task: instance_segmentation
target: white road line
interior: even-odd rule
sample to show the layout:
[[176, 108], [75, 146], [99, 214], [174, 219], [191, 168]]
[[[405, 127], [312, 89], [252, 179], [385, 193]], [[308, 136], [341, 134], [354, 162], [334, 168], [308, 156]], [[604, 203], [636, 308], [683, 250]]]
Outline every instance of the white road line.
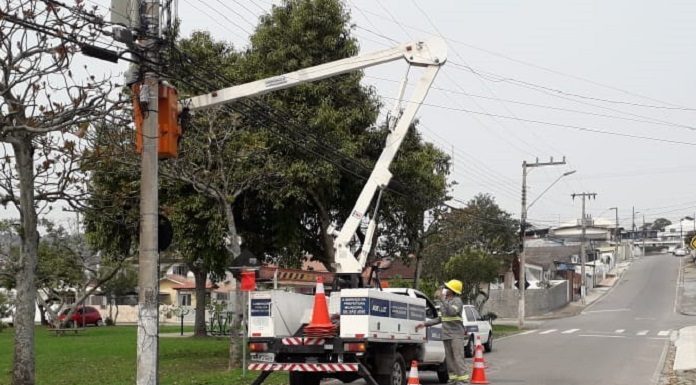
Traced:
[[619, 309], [614, 309], [596, 310], [585, 311], [582, 313], [593, 313], [612, 312], [617, 312], [630, 311], [630, 309], [628, 308], [621, 308]]
[[637, 331], [636, 335], [641, 336], [645, 336], [650, 331], [646, 330], [643, 330], [638, 332]]
[[618, 334], [625, 332], [625, 329], [618, 329], [614, 331], [616, 332], [614, 333], [620, 333]]
[[[530, 330], [518, 333], [516, 334], [519, 335], [525, 335], [533, 333], [537, 331], [535, 328], [534, 330]], [[498, 340], [500, 340], [499, 338]]]
[[547, 334], [552, 333], [558, 330], [556, 329], [551, 329], [538, 333], [541, 334]]
[[658, 336], [668, 336], [670, 333], [671, 332], [667, 330], [663, 330], [658, 332]]
[[568, 329], [570, 330], [563, 331], [562, 334], [571, 334], [581, 329]]
[[624, 336], [608, 335], [604, 335], [586, 334], [581, 334], [578, 336], [583, 337], [591, 337], [610, 338], [627, 338]]

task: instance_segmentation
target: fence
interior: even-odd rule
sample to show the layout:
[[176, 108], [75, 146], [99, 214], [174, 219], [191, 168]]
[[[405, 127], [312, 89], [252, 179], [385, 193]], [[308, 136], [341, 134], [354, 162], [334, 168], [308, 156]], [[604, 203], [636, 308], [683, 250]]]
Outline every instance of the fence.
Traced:
[[[568, 281], [552, 281], [552, 286], [546, 289], [539, 289], [527, 290], [525, 293], [525, 316], [537, 316], [542, 315], [559, 308], [569, 303], [569, 296]], [[492, 312], [501, 318], [516, 318], [518, 314], [519, 291], [515, 288], [511, 289], [494, 289], [489, 292], [489, 298], [483, 308], [483, 313]]]

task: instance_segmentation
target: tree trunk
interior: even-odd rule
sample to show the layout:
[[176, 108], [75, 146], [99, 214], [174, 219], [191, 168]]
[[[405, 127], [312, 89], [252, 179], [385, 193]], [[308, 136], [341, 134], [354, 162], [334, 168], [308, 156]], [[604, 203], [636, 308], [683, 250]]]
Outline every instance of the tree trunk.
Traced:
[[318, 213], [320, 228], [320, 240], [324, 251], [324, 255], [321, 259], [329, 271], [334, 271], [335, 260], [334, 239], [332, 235], [328, 233], [328, 229], [331, 225], [331, 219], [329, 213], [324, 206], [316, 192], [310, 190], [309, 194], [313, 201]]
[[195, 282], [195, 290], [196, 302], [195, 311], [194, 332], [194, 336], [199, 337], [203, 337], [207, 336], [206, 329], [205, 315], [206, 297], [206, 292], [207, 270], [200, 268], [196, 268], [191, 270], [194, 274]]
[[230, 244], [227, 249], [232, 253], [233, 258], [235, 258], [241, 254], [241, 249], [240, 249], [238, 233], [237, 233], [234, 215], [233, 210], [233, 205], [227, 202], [224, 197], [220, 199], [220, 203], [225, 207], [225, 215], [228, 228], [228, 235], [230, 239]]
[[37, 303], [37, 305], [39, 312], [41, 321], [41, 325], [46, 326], [50, 325], [49, 324], [45, 314], [45, 308], [43, 304], [39, 303]]
[[34, 149], [30, 137], [25, 137], [12, 144], [16, 159], [16, 166], [19, 177], [21, 232], [21, 242], [19, 268], [17, 275], [17, 289], [14, 337], [14, 358], [12, 374], [12, 385], [35, 385], [34, 328], [36, 293], [35, 276], [37, 265], [38, 235], [37, 230], [37, 217], [34, 196], [34, 178], [33, 157]]

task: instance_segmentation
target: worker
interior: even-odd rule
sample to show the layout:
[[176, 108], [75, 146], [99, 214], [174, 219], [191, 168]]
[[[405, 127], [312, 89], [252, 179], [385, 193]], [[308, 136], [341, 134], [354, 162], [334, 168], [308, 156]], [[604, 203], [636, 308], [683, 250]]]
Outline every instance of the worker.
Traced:
[[466, 332], [462, 320], [463, 303], [460, 297], [463, 285], [461, 281], [454, 279], [447, 282], [437, 291], [435, 301], [439, 305], [440, 311], [439, 317], [420, 324], [416, 326], [416, 331], [427, 326], [431, 326], [442, 323], [442, 339], [445, 347], [446, 359], [446, 363], [451, 381], [455, 384], [459, 385], [469, 380], [469, 378], [464, 358], [464, 349], [466, 338]]

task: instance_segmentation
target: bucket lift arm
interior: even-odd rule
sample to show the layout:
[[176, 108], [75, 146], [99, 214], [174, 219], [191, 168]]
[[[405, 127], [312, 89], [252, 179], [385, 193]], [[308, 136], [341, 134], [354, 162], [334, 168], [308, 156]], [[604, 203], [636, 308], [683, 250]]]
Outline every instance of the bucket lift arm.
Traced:
[[392, 176], [389, 168], [441, 66], [445, 63], [447, 51], [444, 41], [439, 38], [425, 42], [415, 42], [403, 44], [393, 48], [331, 62], [260, 80], [227, 88], [180, 101], [180, 107], [194, 111], [232, 102], [242, 98], [261, 95], [305, 83], [319, 80], [401, 59], [407, 61], [411, 66], [424, 67], [422, 75], [401, 113], [401, 103], [406, 83], [404, 77], [392, 115], [397, 119], [392, 122], [385, 146], [357, 200], [350, 215], [338, 232], [333, 232], [335, 236], [334, 243], [336, 271], [341, 274], [360, 274], [364, 268], [372, 237], [375, 230], [375, 215], [372, 215], [360, 256], [357, 260], [352, 253], [349, 245], [360, 225], [376, 193], [386, 188]]

